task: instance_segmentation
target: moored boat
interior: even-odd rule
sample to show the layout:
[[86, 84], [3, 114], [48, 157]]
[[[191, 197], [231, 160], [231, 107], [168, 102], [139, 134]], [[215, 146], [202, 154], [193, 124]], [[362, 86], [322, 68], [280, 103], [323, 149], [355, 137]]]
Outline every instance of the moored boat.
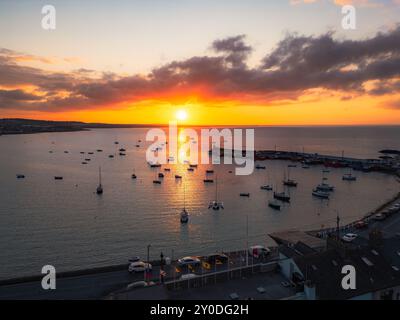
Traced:
[[284, 192], [274, 192], [274, 198], [285, 202], [290, 202], [290, 196], [288, 195]]
[[278, 201], [274, 200], [269, 200], [268, 202], [268, 206], [276, 210], [280, 210], [281, 209], [281, 205]]
[[315, 189], [312, 191], [312, 195], [319, 198], [325, 199], [329, 199], [329, 193], [327, 192], [321, 191], [317, 189]]

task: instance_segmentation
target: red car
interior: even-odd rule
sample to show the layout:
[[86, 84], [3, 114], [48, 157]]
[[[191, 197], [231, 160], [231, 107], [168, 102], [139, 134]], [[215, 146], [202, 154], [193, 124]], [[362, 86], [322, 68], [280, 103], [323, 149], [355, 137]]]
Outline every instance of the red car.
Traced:
[[356, 229], [364, 229], [368, 227], [368, 223], [364, 221], [360, 220], [361, 221], [356, 222], [354, 226], [355, 226]]

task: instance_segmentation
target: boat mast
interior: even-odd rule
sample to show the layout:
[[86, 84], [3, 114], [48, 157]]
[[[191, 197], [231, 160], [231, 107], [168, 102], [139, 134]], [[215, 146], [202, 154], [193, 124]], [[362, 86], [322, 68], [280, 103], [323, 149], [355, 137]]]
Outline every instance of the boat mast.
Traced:
[[101, 167], [99, 167], [99, 186], [101, 186]]
[[186, 210], [185, 201], [185, 183], [184, 186], [184, 210]]

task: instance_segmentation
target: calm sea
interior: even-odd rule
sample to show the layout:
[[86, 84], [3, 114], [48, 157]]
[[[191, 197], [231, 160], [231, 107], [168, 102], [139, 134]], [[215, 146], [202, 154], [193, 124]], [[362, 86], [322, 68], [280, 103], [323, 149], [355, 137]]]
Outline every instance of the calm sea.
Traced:
[[[81, 132], [0, 136], [0, 279], [40, 273], [41, 267], [46, 264], [54, 265], [58, 271], [73, 270], [127, 262], [131, 255], [145, 255], [147, 245], [151, 244], [150, 258], [157, 259], [162, 251], [167, 256], [177, 257], [189, 254], [207, 254], [215, 251], [243, 249], [246, 245], [246, 216], [248, 220], [249, 244], [272, 244], [267, 233], [293, 228], [306, 230], [334, 224], [337, 212], [341, 215], [343, 222], [355, 220], [393, 196], [400, 187], [393, 177], [378, 173], [357, 173], [358, 180], [351, 184], [341, 180], [345, 169], [332, 169], [326, 177], [337, 188], [328, 202], [311, 197], [311, 189], [321, 181], [322, 167], [313, 167], [309, 169], [291, 168], [290, 175], [299, 182], [298, 187], [290, 190], [292, 201], [278, 212], [268, 207], [267, 201], [272, 198], [272, 192], [260, 190], [262, 184], [268, 183], [282, 191], [282, 180], [288, 161], [265, 161], [266, 170], [257, 170], [250, 176], [236, 176], [228, 171], [234, 170], [234, 165], [201, 165], [193, 172], [187, 172], [187, 165], [169, 165], [171, 172], [164, 172], [165, 176], [161, 185], [152, 184], [160, 169], [149, 167], [145, 159], [145, 136], [148, 129], [98, 129]], [[386, 148], [400, 148], [400, 127], [330, 127], [320, 128], [290, 127], [256, 128], [256, 149], [271, 149], [312, 152], [367, 158], [377, 158], [379, 150]], [[212, 168], [218, 176], [218, 193], [226, 208], [218, 213], [207, 209], [208, 204], [214, 197], [216, 184], [204, 184], [205, 170]], [[186, 189], [186, 207], [190, 215], [189, 225], [180, 225], [179, 216], [184, 200], [183, 193]], [[104, 194], [98, 197], [95, 193], [98, 182], [98, 169], [101, 165]], [[250, 198], [239, 197], [239, 192], [250, 192]], [[118, 148], [126, 148], [126, 156], [119, 156]], [[175, 173], [183, 176], [182, 182], [174, 179]], [[24, 174], [26, 179], [16, 179], [16, 174]], [[85, 165], [81, 164], [86, 157], [92, 159]], [[139, 177], [135, 180], [130, 179], [132, 172]], [[64, 180], [54, 180], [54, 176], [63, 176]], [[135, 146], [141, 139], [140, 148]]]

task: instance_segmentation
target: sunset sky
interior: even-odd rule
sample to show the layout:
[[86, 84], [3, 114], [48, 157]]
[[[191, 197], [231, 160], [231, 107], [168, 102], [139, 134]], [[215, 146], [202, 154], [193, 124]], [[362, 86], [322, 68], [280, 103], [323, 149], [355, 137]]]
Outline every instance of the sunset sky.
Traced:
[[[201, 0], [106, 1], [102, 0], [26, 1], [1, 0], [0, 5], [0, 118], [13, 117], [39, 119], [115, 123], [166, 123], [184, 112], [188, 116], [179, 118], [186, 124], [265, 125], [400, 124], [400, 0], [248, 0]], [[341, 4], [352, 3], [357, 9], [357, 30], [344, 30], [341, 26]], [[49, 31], [41, 28], [42, 6], [50, 3], [56, 7], [56, 30]]]

